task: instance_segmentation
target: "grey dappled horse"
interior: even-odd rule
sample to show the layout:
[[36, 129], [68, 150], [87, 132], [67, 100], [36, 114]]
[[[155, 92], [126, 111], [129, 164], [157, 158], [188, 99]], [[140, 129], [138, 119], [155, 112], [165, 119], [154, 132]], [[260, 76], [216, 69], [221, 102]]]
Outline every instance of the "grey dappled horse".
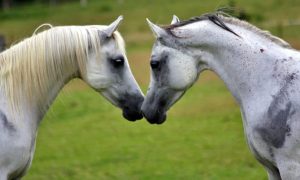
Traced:
[[142, 109], [144, 115], [150, 123], [163, 123], [166, 118], [166, 112], [184, 93], [187, 89], [191, 87], [203, 70], [212, 70], [222, 79], [240, 106], [242, 114], [245, 134], [250, 148], [255, 157], [266, 169], [271, 180], [300, 180], [300, 67], [300, 53], [284, 41], [243, 21], [237, 19], [216, 14], [206, 14], [189, 20], [180, 22], [175, 17], [172, 24], [164, 27], [160, 27], [148, 21], [151, 28], [156, 38], [151, 57], [151, 81]]
[[13, 179], [19, 179], [23, 176], [30, 165], [34, 154], [36, 133], [38, 126], [46, 111], [61, 89], [64, 85], [74, 78], [80, 78], [105, 97], [112, 103], [122, 109], [124, 117], [130, 120], [135, 120], [143, 118], [140, 109], [144, 97], [131, 72], [125, 53], [125, 49], [123, 40], [121, 36], [116, 30], [122, 19], [120, 16], [118, 19], [108, 26], [97, 25], [87, 26], [67, 26], [55, 27], [26, 39], [0, 54], [0, 155], [0, 180]]

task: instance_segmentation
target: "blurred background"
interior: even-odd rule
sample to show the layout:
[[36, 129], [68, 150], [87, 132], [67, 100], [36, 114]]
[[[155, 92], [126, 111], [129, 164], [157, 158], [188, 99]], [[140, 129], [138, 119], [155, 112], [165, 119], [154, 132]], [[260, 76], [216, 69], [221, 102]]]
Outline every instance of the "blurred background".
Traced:
[[[38, 136], [35, 156], [31, 167], [25, 180], [46, 179], [161, 179], [240, 179], [246, 180], [268, 179], [265, 171], [256, 161], [249, 151], [245, 141], [239, 108], [231, 95], [219, 78], [210, 72], [204, 72], [197, 82], [169, 112], [168, 120], [162, 125], [150, 125], [144, 119], [133, 123], [122, 118], [121, 111], [113, 106], [101, 96], [79, 80], [74, 80], [67, 85], [54, 103], [41, 124]], [[62, 25], [109, 24], [120, 15], [124, 15], [125, 19], [119, 29], [126, 41], [128, 56], [132, 70], [139, 84], [145, 93], [149, 82], [149, 59], [154, 38], [146, 23], [145, 18], [149, 18], [154, 22], [160, 24], [169, 24], [174, 13], [182, 20], [224, 7], [232, 7], [232, 15], [251, 22], [260, 28], [268, 30], [292, 44], [296, 48], [300, 48], [300, 0], [294, 0], [218, 0], [214, 1], [208, 0], [90, 0], [2, 0], [0, 16], [0, 48], [7, 48], [26, 37], [31, 36], [35, 29], [42, 23], [50, 23], [55, 26]]]

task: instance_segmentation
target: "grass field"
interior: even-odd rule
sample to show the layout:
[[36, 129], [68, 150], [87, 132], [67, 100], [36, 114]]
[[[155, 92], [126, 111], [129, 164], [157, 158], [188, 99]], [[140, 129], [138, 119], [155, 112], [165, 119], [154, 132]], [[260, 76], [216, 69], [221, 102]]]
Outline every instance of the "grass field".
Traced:
[[[222, 82], [213, 73], [205, 72], [199, 80], [169, 112], [168, 120], [162, 126], [150, 125], [144, 120], [132, 123], [122, 118], [121, 111], [110, 104], [102, 97], [79, 80], [75, 80], [66, 86], [53, 105], [40, 126], [37, 141], [36, 151], [32, 166], [24, 180], [57, 179], [148, 179], [178, 179], [241, 180], [247, 180], [268, 179], [263, 169], [250, 154], [245, 141], [240, 113], [237, 105]], [[41, 24], [47, 22], [57, 25], [107, 24], [114, 20], [118, 15], [122, 14], [126, 17], [120, 28], [127, 44], [128, 56], [134, 74], [145, 93], [149, 80], [149, 60], [153, 39], [152, 35], [145, 22], [146, 17], [160, 24], [170, 23], [173, 13], [184, 19], [214, 10], [219, 7], [226, 6], [229, 1], [193, 0], [186, 1], [176, 0], [138, 0], [123, 0], [122, 5], [113, 0], [89, 0], [88, 6], [83, 8], [77, 3], [64, 4], [56, 7], [51, 7], [40, 5], [35, 5], [15, 8], [10, 11], [0, 13], [0, 33], [5, 35], [9, 44], [17, 42], [23, 38], [30, 36], [36, 27]], [[269, 29], [274, 33], [279, 34], [296, 47], [300, 47], [300, 27], [296, 26], [283, 27], [283, 32], [279, 33], [278, 27], [282, 22], [300, 19], [299, 9], [300, 2], [296, 0], [247, 0], [235, 3], [237, 7], [243, 9], [253, 17], [252, 22], [260, 27]]]

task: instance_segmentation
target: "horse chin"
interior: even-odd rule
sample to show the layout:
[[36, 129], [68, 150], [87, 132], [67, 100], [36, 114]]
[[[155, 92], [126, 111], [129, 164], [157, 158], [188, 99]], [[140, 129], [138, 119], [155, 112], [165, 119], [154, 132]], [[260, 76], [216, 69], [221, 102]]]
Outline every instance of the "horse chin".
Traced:
[[159, 114], [157, 113], [155, 114], [151, 114], [144, 111], [142, 111], [143, 115], [147, 120], [150, 124], [161, 124], [165, 122], [167, 117], [166, 113]]
[[128, 120], [130, 121], [134, 121], [139, 120], [143, 118], [143, 116], [142, 112], [138, 111], [140, 112], [134, 112], [123, 110], [123, 117]]

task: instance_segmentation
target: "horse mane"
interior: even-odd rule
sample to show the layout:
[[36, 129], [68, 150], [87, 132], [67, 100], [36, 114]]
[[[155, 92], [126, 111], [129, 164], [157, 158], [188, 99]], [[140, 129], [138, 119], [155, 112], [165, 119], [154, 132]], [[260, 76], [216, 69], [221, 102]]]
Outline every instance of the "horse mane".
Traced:
[[226, 27], [226, 23], [239, 26], [244, 28], [257, 34], [267, 39], [268, 39], [278, 45], [285, 48], [292, 48], [291, 45], [282, 39], [273, 35], [268, 31], [266, 31], [262, 30], [255, 26], [245, 21], [236, 18], [226, 14], [218, 11], [219, 12], [213, 13], [209, 13], [183, 21], [164, 27], [168, 32], [172, 34], [171, 30], [175, 28], [184, 26], [193, 23], [205, 20], [209, 20], [220, 27], [238, 36], [240, 36], [227, 26]]
[[[103, 30], [105, 26], [96, 25], [94, 26], [64, 26], [50, 27], [50, 29], [34, 34], [30, 37], [23, 40], [0, 54], [0, 84], [2, 89], [6, 94], [13, 110], [18, 110], [18, 106], [21, 100], [25, 96], [29, 102], [40, 101], [38, 105], [47, 101], [46, 94], [50, 88], [50, 82], [55, 82], [62, 78], [65, 73], [76, 71], [79, 67], [79, 75], [85, 80], [86, 72], [86, 63], [88, 56], [88, 52], [93, 51], [99, 55], [99, 51], [101, 47], [99, 31]], [[119, 33], [115, 32], [113, 36], [120, 49], [125, 53], [124, 41]]]

